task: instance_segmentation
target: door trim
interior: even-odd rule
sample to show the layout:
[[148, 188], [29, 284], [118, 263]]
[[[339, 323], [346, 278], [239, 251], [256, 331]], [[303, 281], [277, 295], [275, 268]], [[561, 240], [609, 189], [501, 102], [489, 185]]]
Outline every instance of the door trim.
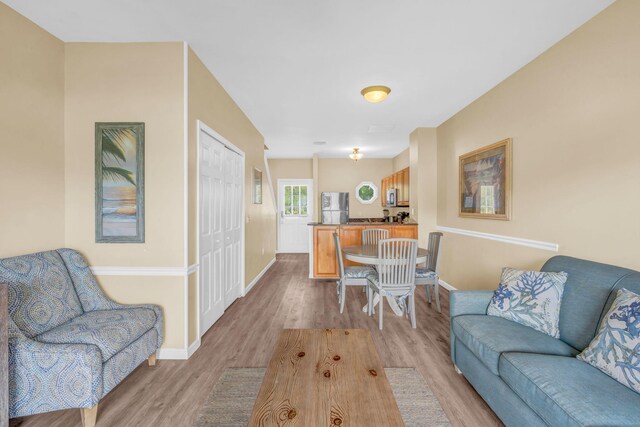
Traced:
[[[246, 159], [244, 151], [240, 149], [217, 132], [200, 120], [197, 120], [197, 127], [196, 166], [197, 170], [196, 189], [196, 248], [198, 260], [200, 255], [200, 243], [199, 241], [200, 233], [200, 151], [201, 146], [200, 135], [201, 131], [207, 134], [221, 143], [228, 149], [232, 150], [241, 157], [242, 171], [243, 171], [241, 185], [242, 190], [241, 217], [241, 230], [240, 251], [241, 255], [240, 266], [240, 278], [239, 285], [241, 289], [236, 290], [237, 294], [237, 298], [245, 296], [245, 228], [245, 216], [246, 190], [245, 186], [246, 174]], [[200, 274], [198, 270], [196, 292], [197, 316], [197, 333], [198, 339], [202, 337], [203, 333], [200, 326]]]
[[[280, 217], [281, 209], [283, 208], [280, 204], [280, 189], [281, 183], [303, 183], [307, 184], [313, 191], [314, 180], [309, 178], [299, 179], [285, 178], [287, 179], [277, 179], [277, 186], [278, 192], [277, 199], [275, 204], [277, 209], [276, 214], [277, 232], [276, 253], [284, 253], [280, 251], [281, 245], [280, 238], [281, 240], [280, 231]], [[315, 214], [317, 198], [314, 193], [311, 201], [312, 205], [312, 210], [309, 222], [313, 222], [314, 217], [315, 219]], [[288, 253], [297, 253], [295, 252], [285, 252]], [[308, 253], [306, 252], [296, 252], [299, 253]], [[310, 252], [311, 250], [307, 251]]]

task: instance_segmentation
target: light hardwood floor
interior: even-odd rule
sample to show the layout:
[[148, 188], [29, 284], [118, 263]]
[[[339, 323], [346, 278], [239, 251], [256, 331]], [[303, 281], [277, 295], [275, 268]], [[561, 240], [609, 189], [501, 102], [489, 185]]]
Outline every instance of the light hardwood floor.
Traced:
[[[454, 426], [500, 426], [500, 422], [490, 409], [462, 376], [455, 373], [449, 357], [448, 292], [441, 289], [442, 315], [426, 302], [424, 288], [420, 286], [417, 301], [417, 329], [411, 329], [408, 319], [395, 316], [390, 310], [385, 310], [384, 331], [378, 331], [376, 316], [370, 318], [360, 310], [365, 303], [365, 295], [359, 288], [349, 287], [344, 313], [340, 314], [337, 300], [335, 282], [308, 280], [308, 256], [281, 254], [274, 265], [247, 296], [236, 301], [216, 324], [204, 335], [200, 349], [187, 361], [159, 360], [156, 367], [150, 369], [145, 362], [99, 403], [97, 426], [191, 426], [210, 391], [225, 367], [267, 367], [279, 332], [285, 328], [365, 328], [370, 330], [382, 361], [385, 367], [414, 367], [419, 370], [437, 397]], [[81, 426], [80, 410], [65, 410], [13, 420], [10, 425], [58, 427]]]

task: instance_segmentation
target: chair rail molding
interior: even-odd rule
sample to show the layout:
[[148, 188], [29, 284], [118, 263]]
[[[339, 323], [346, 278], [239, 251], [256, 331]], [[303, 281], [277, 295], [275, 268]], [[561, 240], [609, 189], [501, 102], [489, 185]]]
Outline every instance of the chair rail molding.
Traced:
[[187, 267], [132, 267], [110, 266], [99, 266], [91, 267], [93, 274], [97, 276], [166, 276], [183, 277], [188, 276], [198, 271], [198, 264], [193, 264]]
[[546, 242], [521, 238], [488, 233], [442, 226], [438, 226], [435, 228], [439, 231], [471, 237], [479, 238], [517, 245], [523, 246], [554, 252], [559, 252], [559, 244], [557, 243]]

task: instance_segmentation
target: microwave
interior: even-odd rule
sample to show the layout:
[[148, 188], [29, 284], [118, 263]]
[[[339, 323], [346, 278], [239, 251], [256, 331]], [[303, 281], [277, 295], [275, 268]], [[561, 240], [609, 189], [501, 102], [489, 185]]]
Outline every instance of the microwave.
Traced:
[[395, 207], [397, 202], [397, 190], [395, 189], [387, 189], [386, 194], [386, 206], [389, 207]]

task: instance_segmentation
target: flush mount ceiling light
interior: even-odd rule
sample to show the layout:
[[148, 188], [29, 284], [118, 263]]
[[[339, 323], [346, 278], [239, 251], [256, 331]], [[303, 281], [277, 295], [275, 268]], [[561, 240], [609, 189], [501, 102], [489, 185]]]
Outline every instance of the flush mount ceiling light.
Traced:
[[349, 156], [352, 160], [356, 161], [356, 162], [363, 157], [363, 154], [359, 152], [359, 148], [354, 148], [353, 151]]
[[369, 102], [373, 103], [377, 103], [385, 100], [389, 94], [391, 90], [389, 87], [383, 86], [370, 86], [365, 88], [361, 92], [362, 96]]

